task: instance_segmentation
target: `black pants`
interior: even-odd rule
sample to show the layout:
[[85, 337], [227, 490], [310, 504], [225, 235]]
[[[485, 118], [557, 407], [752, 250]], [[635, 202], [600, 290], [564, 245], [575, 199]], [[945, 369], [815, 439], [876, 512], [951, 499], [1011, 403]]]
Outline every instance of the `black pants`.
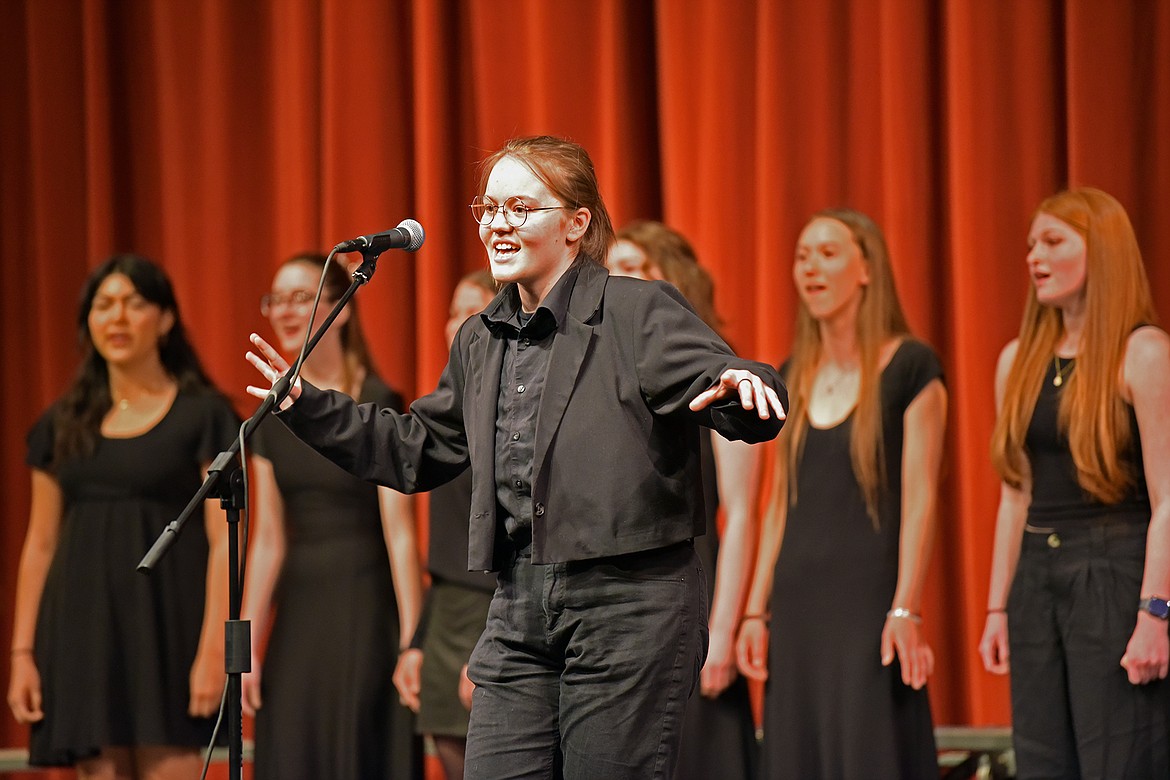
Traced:
[[707, 647], [706, 586], [702, 567], [689, 542], [658, 550], [577, 563], [538, 565], [521, 556], [509, 570], [501, 572], [484, 633], [470, 659], [469, 676], [476, 686], [469, 729], [465, 771], [467, 780], [515, 778], [637, 778], [672, 778], [677, 761], [686, 702], [696, 684]]
[[1120, 662], [1135, 626], [1145, 554], [1147, 523], [1104, 517], [1094, 521], [1062, 522], [1046, 529], [1029, 526], [1024, 535], [1019, 563], [1008, 600], [1013, 736], [1019, 778], [1099, 778], [1107, 780], [1130, 778], [1170, 778], [1170, 687], [1165, 680], [1133, 686]]

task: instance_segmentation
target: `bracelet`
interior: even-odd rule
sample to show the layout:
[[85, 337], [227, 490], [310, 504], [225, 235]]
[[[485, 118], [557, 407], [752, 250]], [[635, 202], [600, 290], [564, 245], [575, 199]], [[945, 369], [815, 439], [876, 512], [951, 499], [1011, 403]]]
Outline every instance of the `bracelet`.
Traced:
[[903, 607], [897, 607], [889, 610], [886, 614], [886, 618], [906, 618], [917, 624], [922, 624], [922, 617]]
[[770, 620], [770, 613], [755, 613], [753, 614], [746, 614], [741, 617], [740, 622], [741, 627], [746, 622], [750, 620], [760, 620], [767, 624]]

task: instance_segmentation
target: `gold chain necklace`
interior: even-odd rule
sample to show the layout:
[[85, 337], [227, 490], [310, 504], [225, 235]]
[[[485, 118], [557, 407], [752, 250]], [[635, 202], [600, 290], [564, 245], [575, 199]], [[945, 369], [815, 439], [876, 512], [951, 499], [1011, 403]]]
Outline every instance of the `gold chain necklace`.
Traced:
[[1063, 385], [1065, 378], [1071, 371], [1074, 366], [1073, 359], [1069, 359], [1069, 361], [1062, 366], [1059, 356], [1054, 355], [1054, 363], [1056, 370], [1056, 374], [1053, 378], [1052, 383], [1054, 387], [1060, 387]]
[[840, 370], [831, 381], [826, 378], [822, 378], [823, 386], [823, 390], [826, 395], [833, 395], [838, 386], [844, 384], [846, 380], [853, 380], [856, 376], [856, 370]]

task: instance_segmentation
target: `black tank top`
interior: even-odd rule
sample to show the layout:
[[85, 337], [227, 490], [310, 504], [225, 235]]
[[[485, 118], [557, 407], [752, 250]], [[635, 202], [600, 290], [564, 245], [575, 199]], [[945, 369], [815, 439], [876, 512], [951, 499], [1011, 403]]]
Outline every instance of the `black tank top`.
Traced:
[[1049, 525], [1062, 521], [1121, 515], [1134, 520], [1149, 519], [1151, 510], [1142, 461], [1139, 427], [1132, 406], [1128, 406], [1131, 434], [1131, 445], [1120, 457], [1129, 463], [1136, 480], [1130, 491], [1117, 504], [1105, 504], [1090, 496], [1080, 487], [1066, 432], [1059, 430], [1058, 415], [1060, 398], [1069, 376], [1075, 369], [1075, 361], [1061, 361], [1062, 385], [1056, 386], [1053, 382], [1057, 374], [1056, 362], [1052, 361], [1048, 367], [1025, 439], [1025, 447], [1032, 469], [1032, 494], [1027, 521], [1035, 525]]

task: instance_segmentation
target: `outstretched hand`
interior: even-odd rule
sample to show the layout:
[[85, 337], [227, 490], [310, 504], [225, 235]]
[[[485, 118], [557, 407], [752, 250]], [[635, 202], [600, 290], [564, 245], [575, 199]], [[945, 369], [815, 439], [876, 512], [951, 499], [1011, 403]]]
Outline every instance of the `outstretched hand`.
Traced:
[[[249, 385], [246, 389], [249, 394], [261, 399], [267, 397], [272, 387], [290, 368], [286, 360], [269, 344], [257, 334], [251, 333], [250, 340], [260, 355], [250, 351], [246, 354], [246, 358], [265, 378], [270, 383], [268, 388]], [[281, 411], [287, 410], [298, 398], [301, 392], [301, 384], [299, 376], [280, 406]]]
[[776, 391], [767, 385], [755, 374], [745, 369], [728, 369], [721, 375], [717, 384], [695, 397], [689, 404], [690, 411], [699, 411], [728, 396], [734, 392], [738, 393], [739, 402], [744, 409], [750, 410], [755, 409], [761, 419], [768, 419], [774, 414], [778, 420], [786, 420], [786, 413]]

